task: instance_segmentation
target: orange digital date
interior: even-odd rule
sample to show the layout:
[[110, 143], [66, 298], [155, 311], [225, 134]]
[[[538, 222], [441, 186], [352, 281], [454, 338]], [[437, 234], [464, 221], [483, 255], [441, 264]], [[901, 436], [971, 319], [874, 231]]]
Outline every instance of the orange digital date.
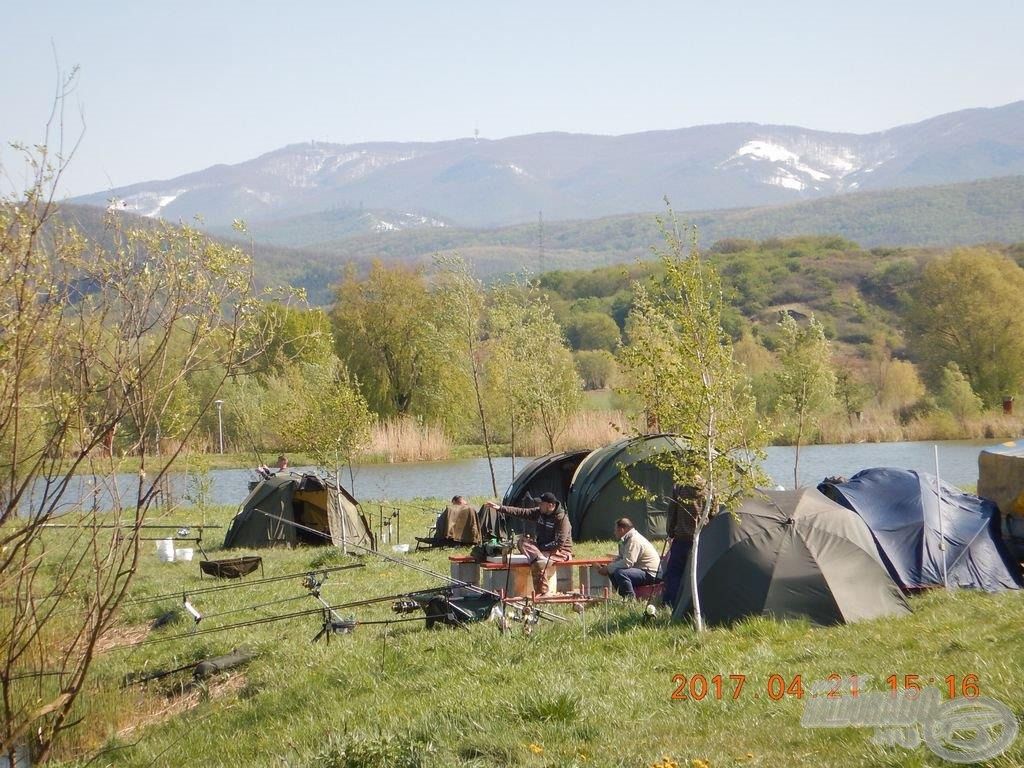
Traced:
[[[671, 695], [671, 700], [684, 700], [701, 701], [708, 698], [719, 700], [725, 699], [736, 700], [742, 695], [746, 682], [746, 674], [731, 674], [727, 675], [717, 674], [709, 677], [699, 673], [692, 675], [674, 674], [671, 680], [676, 686]], [[799, 699], [804, 697], [803, 678], [799, 673], [788, 679], [779, 674], [770, 674], [765, 681], [764, 691], [769, 699], [778, 701], [788, 696]], [[761, 691], [756, 691], [754, 695], [759, 695]]]

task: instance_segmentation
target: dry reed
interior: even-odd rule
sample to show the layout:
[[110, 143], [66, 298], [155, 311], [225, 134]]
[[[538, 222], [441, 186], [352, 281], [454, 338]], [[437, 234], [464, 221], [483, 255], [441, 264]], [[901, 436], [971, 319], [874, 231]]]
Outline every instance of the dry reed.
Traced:
[[452, 440], [438, 427], [419, 423], [411, 417], [397, 417], [377, 422], [372, 429], [370, 442], [362, 452], [361, 456], [379, 456], [389, 463], [417, 461], [431, 461], [449, 458], [452, 447]]

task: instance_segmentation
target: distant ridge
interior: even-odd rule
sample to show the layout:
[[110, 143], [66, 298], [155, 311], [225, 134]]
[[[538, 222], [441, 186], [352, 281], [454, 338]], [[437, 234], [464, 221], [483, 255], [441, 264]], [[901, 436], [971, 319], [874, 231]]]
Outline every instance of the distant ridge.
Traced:
[[[288, 146], [236, 165], [220, 165], [165, 181], [152, 181], [76, 198], [72, 202], [104, 207], [110, 204], [143, 215], [191, 222], [197, 214], [211, 227], [222, 227], [239, 218], [248, 221], [255, 235], [280, 244], [303, 245], [301, 228], [292, 227], [292, 235], [281, 235], [289, 219], [338, 212], [329, 239], [387, 228], [495, 227], [534, 222], [542, 211], [545, 222], [597, 218], [657, 209], [665, 195], [681, 210], [716, 210], [794, 203], [856, 192], [955, 183], [1024, 174], [1024, 101], [994, 108], [964, 110], [871, 134], [832, 133], [791, 126], [732, 123], [615, 136], [551, 133], [487, 140], [341, 145], [315, 142]], [[322, 234], [330, 228], [320, 220]]]

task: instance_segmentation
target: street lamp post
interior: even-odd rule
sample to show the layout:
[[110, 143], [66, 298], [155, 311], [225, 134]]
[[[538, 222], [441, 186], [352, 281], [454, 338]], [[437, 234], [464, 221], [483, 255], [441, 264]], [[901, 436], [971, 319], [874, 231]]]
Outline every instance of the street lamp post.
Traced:
[[219, 449], [220, 454], [224, 454], [223, 429], [222, 412], [223, 400], [219, 399], [215, 401], [217, 407], [218, 419]]

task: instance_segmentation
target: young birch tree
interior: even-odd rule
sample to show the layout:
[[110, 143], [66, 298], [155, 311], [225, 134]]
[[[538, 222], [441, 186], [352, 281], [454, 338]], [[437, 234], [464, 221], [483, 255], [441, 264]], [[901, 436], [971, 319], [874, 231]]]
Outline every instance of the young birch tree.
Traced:
[[[25, 193], [0, 201], [0, 508], [0, 740], [0, 754], [10, 755], [17, 744], [27, 741], [36, 760], [45, 762], [61, 734], [74, 725], [73, 708], [82, 691], [102, 637], [112, 627], [136, 571], [145, 519], [161, 495], [165, 475], [212, 405], [223, 382], [263, 349], [263, 328], [257, 327], [250, 258], [239, 250], [216, 244], [195, 230], [161, 225], [130, 230], [116, 217], [110, 222], [110, 246], [97, 247], [60, 219], [53, 199], [62, 166], [42, 147], [29, 156], [35, 179]], [[71, 480], [78, 473], [90, 474], [110, 492], [93, 500], [78, 497]], [[201, 371], [217, 371], [219, 379], [198, 401], [188, 391], [188, 378]], [[129, 489], [117, 484], [121, 454], [138, 460], [138, 478]], [[162, 429], [173, 429], [177, 447], [154, 463], [153, 453]], [[71, 530], [54, 536], [47, 526], [58, 514]]]
[[694, 230], [685, 242], [670, 211], [670, 226], [662, 226], [666, 246], [655, 250], [665, 273], [651, 278], [650, 285], [635, 284], [635, 303], [629, 321], [630, 339], [619, 355], [631, 381], [631, 390], [642, 400], [650, 422], [656, 422], [661, 430], [685, 436], [692, 450], [658, 455], [654, 460], [671, 472], [675, 484], [704, 488], [703, 501], [695, 522], [695, 532], [688, 568], [696, 628], [704, 629], [697, 582], [697, 555], [701, 532], [719, 503], [729, 508], [736, 500], [750, 494], [763, 477], [758, 467], [768, 435], [756, 418], [754, 402], [740, 368], [734, 359], [731, 342], [722, 325], [722, 294], [716, 270], [700, 258]]
[[795, 420], [795, 451], [793, 487], [799, 488], [799, 472], [800, 450], [807, 429], [816, 416], [835, 404], [836, 376], [831, 359], [831, 348], [820, 323], [812, 316], [806, 326], [801, 327], [790, 314], [785, 313], [779, 323], [782, 333], [779, 347], [780, 369], [775, 373], [779, 391], [778, 408], [781, 413], [791, 415]]
[[507, 287], [497, 292], [491, 312], [491, 321], [494, 364], [489, 373], [499, 385], [512, 420], [524, 423], [531, 421], [540, 427], [550, 452], [554, 452], [558, 440], [581, 403], [583, 385], [561, 330], [545, 298], [534, 283]]

